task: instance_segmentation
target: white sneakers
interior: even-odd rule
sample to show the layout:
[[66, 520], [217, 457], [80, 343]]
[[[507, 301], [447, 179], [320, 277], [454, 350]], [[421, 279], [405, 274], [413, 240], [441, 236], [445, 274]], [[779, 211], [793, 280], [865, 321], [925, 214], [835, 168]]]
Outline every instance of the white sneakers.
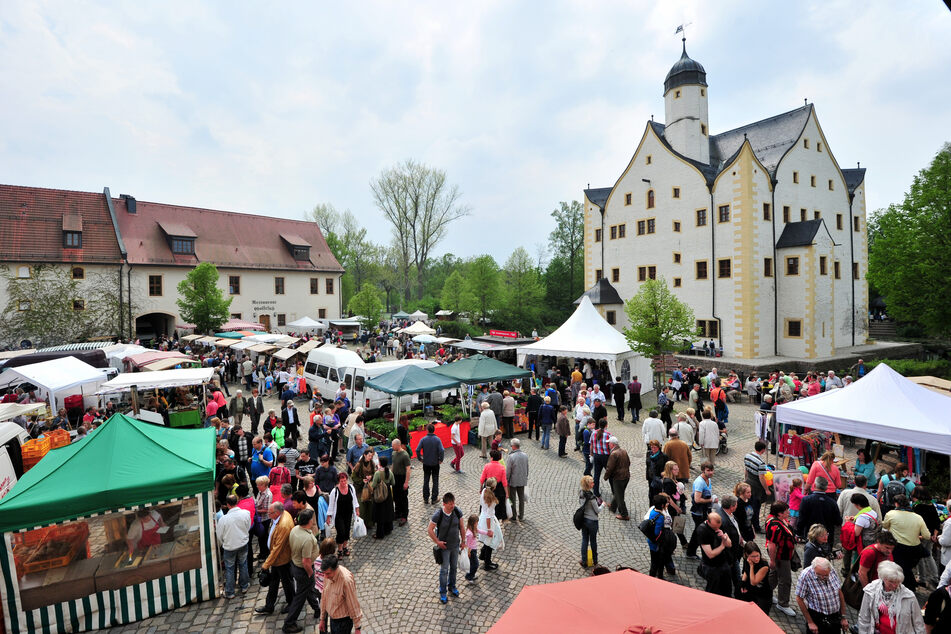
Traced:
[[789, 607], [783, 606], [777, 604], [776, 607], [779, 611], [791, 617], [796, 615], [796, 613], [793, 609]]

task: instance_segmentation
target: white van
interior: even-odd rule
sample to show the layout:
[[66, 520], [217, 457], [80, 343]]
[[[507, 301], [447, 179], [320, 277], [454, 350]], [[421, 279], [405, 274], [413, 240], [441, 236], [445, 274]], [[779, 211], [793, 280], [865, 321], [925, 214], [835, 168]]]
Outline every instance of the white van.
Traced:
[[[310, 352], [305, 363], [304, 375], [309, 388], [317, 387], [326, 401], [330, 401], [343, 382], [346, 386], [353, 406], [362, 406], [368, 418], [392, 411], [396, 404], [397, 397], [365, 386], [365, 381], [393, 370], [410, 365], [426, 368], [437, 367], [434, 361], [413, 359], [372, 363], [365, 363], [355, 352], [341, 348], [323, 346]], [[400, 411], [412, 409], [415, 403], [423, 402], [429, 404], [455, 403], [458, 398], [456, 389], [436, 390], [428, 394], [407, 395], [400, 398]]]
[[13, 487], [17, 481], [23, 474], [23, 465], [21, 448], [30, 438], [28, 434], [19, 424], [11, 422], [1, 422], [0, 427], [0, 498], [4, 497]]

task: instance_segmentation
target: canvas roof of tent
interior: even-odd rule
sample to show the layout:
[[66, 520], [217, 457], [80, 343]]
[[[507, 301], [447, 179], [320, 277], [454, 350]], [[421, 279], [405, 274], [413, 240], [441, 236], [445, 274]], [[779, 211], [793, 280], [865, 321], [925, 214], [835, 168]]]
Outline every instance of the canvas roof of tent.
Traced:
[[299, 349], [287, 348], [279, 348], [272, 356], [276, 359], [284, 361], [302, 352]]
[[170, 357], [169, 358], [161, 359], [145, 365], [140, 369], [153, 372], [158, 371], [172, 369], [181, 364], [185, 367], [193, 367], [200, 362], [194, 358]]
[[412, 365], [407, 365], [366, 380], [366, 385], [383, 392], [400, 396], [408, 394], [424, 393], [442, 389], [457, 387], [459, 383], [458, 379], [437, 374], [431, 370]]
[[455, 362], [446, 364], [433, 369], [434, 373], [453, 378], [462, 383], [472, 384], [488, 381], [495, 381], [532, 375], [531, 371], [499, 361], [483, 355], [477, 354]]
[[180, 340], [186, 342], [190, 342], [199, 339], [203, 337], [203, 335], [197, 334], [190, 334], [192, 335], [187, 335], [180, 338]]
[[129, 390], [134, 384], [140, 389], [166, 388], [198, 385], [211, 381], [214, 372], [214, 368], [188, 368], [184, 369], [174, 369], [143, 372], [121, 373], [112, 379], [102, 384], [96, 394], [104, 394], [115, 393]]
[[273, 345], [265, 343], [258, 343], [246, 349], [252, 352], [260, 353], [264, 354], [268, 354], [272, 352], [278, 348]]
[[35, 466], [26, 473], [0, 502], [0, 532], [39, 527], [92, 514], [193, 495], [211, 490], [214, 486], [215, 460], [214, 429], [174, 429], [142, 422], [121, 414], [115, 414], [81, 441], [51, 451]]

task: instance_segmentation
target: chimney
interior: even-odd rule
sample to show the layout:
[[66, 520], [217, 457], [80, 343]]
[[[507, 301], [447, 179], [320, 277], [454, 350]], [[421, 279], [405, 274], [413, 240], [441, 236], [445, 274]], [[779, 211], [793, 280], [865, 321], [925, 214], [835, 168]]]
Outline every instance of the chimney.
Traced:
[[136, 199], [129, 195], [125, 194], [121, 194], [120, 198], [125, 201], [127, 212], [132, 215], [136, 215]]

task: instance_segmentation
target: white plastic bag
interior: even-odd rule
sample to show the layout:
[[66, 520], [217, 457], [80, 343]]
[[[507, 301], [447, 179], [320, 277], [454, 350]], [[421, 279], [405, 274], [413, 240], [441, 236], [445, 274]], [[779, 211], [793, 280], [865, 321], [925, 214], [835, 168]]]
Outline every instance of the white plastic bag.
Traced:
[[360, 516], [355, 516], [354, 523], [352, 531], [352, 538], [357, 539], [367, 536], [367, 531], [366, 526], [364, 522]]
[[510, 499], [506, 498], [506, 517], [509, 519], [513, 519], [514, 515], [512, 506], [511, 501]]
[[468, 549], [464, 548], [459, 553], [457, 568], [457, 574], [469, 575], [470, 571], [470, 561], [468, 553]]

